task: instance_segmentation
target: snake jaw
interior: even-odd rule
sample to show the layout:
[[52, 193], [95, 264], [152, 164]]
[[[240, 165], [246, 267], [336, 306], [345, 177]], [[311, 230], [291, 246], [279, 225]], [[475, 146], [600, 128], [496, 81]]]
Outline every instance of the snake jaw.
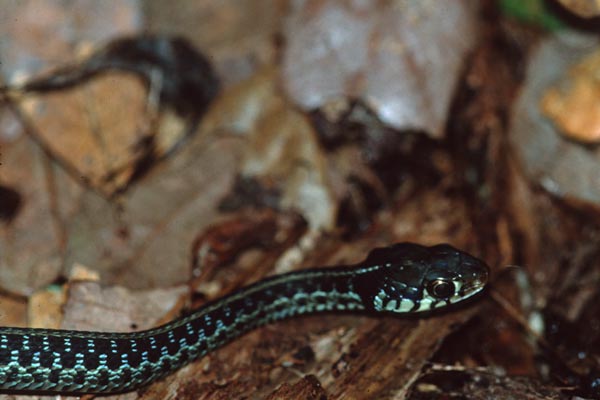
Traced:
[[458, 292], [449, 299], [449, 303], [454, 304], [472, 297], [479, 293], [484, 289], [487, 282], [483, 281], [477, 280], [468, 285], [463, 285]]

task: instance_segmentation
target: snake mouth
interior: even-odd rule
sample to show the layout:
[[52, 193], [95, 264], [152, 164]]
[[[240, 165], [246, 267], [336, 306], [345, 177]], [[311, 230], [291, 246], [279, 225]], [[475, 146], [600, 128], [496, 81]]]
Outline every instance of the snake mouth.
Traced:
[[470, 297], [482, 291], [486, 285], [488, 279], [476, 279], [461, 287], [458, 298], [463, 299]]
[[448, 299], [447, 304], [454, 304], [462, 302], [467, 299], [472, 297], [479, 293], [484, 289], [486, 285], [486, 281], [482, 281], [476, 280], [464, 285], [460, 289], [455, 295]]

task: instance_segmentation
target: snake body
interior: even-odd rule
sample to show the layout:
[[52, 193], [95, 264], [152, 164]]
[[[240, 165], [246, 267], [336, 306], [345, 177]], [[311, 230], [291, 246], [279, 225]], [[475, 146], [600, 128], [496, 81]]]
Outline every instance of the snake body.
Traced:
[[481, 291], [487, 282], [488, 268], [483, 262], [448, 245], [426, 247], [409, 243], [403, 243], [373, 250], [366, 260], [356, 265], [309, 269], [270, 277], [207, 304], [187, 315], [157, 328], [131, 333], [111, 333], [0, 327], [0, 390], [13, 392], [80, 393], [120, 393], [140, 388], [165, 376], [247, 332], [264, 324], [299, 315], [327, 312], [378, 314], [401, 314], [428, 311], [459, 302]]

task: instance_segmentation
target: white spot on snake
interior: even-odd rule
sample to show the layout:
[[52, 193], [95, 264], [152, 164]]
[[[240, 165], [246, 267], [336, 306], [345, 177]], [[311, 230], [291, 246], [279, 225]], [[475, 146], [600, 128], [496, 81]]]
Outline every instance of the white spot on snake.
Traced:
[[414, 305], [414, 303], [412, 300], [403, 298], [400, 303], [400, 307], [398, 309], [399, 312], [409, 312], [413, 309]]
[[396, 300], [394, 299], [392, 300], [391, 300], [386, 304], [385, 309], [389, 311], [396, 311], [396, 308], [398, 304]]
[[431, 306], [433, 302], [433, 301], [431, 298], [427, 297], [423, 297], [420, 302], [419, 305], [419, 306], [416, 311], [424, 311], [429, 310], [432, 308]]
[[379, 311], [383, 310], [383, 301], [386, 297], [387, 299], [387, 295], [384, 291], [380, 291], [375, 297], [373, 301], [374, 310]]
[[460, 293], [460, 291], [464, 283], [459, 280], [453, 280], [453, 283], [455, 287], [455, 293]]

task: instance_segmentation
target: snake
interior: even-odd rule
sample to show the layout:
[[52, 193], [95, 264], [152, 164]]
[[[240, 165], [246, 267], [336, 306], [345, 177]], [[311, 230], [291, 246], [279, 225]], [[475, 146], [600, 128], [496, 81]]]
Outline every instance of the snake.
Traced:
[[249, 331], [268, 323], [302, 315], [326, 313], [347, 313], [377, 316], [390, 314], [401, 315], [434, 313], [482, 292], [488, 281], [489, 267], [481, 260], [447, 244], [428, 246], [411, 243], [399, 243], [372, 250], [364, 261], [357, 264], [305, 269], [271, 276], [212, 301], [164, 325], [146, 330], [130, 332], [99, 332], [52, 329], [0, 327], [0, 391], [15, 393], [120, 393], [137, 390], [163, 378], [191, 362], [204, 356]]

